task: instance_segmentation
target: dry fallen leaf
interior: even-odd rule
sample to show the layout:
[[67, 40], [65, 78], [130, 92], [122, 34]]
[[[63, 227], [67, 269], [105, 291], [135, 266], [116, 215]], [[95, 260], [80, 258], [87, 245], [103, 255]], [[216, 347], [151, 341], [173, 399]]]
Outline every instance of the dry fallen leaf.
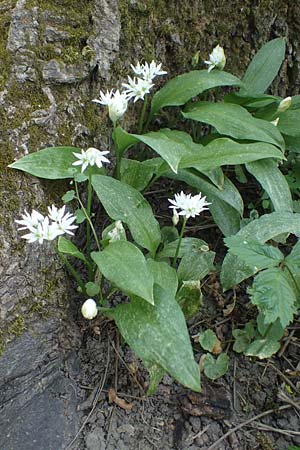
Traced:
[[213, 348], [212, 351], [213, 354], [216, 355], [220, 355], [218, 354], [222, 353], [222, 349], [221, 342], [218, 338], [216, 342], [216, 343]]
[[120, 407], [125, 410], [131, 410], [133, 406], [133, 403], [128, 403], [124, 400], [117, 396], [116, 391], [112, 388], [110, 388], [108, 392], [108, 397], [109, 403], [114, 403]]

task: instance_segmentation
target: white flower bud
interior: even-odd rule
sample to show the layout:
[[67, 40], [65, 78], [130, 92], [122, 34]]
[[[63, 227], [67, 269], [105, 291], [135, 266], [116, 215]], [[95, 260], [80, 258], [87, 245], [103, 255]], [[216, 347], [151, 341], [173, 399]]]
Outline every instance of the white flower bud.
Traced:
[[96, 302], [93, 299], [89, 298], [91, 299], [87, 299], [82, 306], [81, 310], [83, 317], [89, 320], [91, 320], [95, 318], [97, 316], [98, 312], [97, 306]]
[[276, 118], [276, 119], [270, 122], [271, 123], [275, 126], [277, 126], [279, 121], [279, 117]]
[[172, 222], [174, 226], [175, 228], [177, 224], [178, 224], [179, 220], [179, 215], [176, 209], [174, 207], [173, 212]]
[[215, 68], [220, 69], [218, 70], [223, 70], [224, 67], [226, 63], [226, 59], [225, 55], [224, 50], [221, 46], [217, 45], [209, 56], [209, 61], [203, 61], [209, 66], [208, 71], [209, 72]]
[[277, 113], [281, 113], [285, 111], [290, 107], [292, 100], [291, 96], [284, 98], [280, 103], [277, 110]]
[[121, 93], [120, 93], [118, 89], [112, 98], [111, 102], [108, 106], [109, 112], [109, 116], [112, 122], [115, 123], [120, 119], [122, 118], [127, 109], [128, 103], [128, 102], [127, 98], [125, 94]]

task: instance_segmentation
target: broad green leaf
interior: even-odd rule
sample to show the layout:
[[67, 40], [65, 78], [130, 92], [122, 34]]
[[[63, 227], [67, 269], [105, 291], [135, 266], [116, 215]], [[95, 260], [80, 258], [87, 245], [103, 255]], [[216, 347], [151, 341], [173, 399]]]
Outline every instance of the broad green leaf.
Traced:
[[218, 167], [216, 168], [206, 172], [205, 175], [218, 189], [222, 190], [225, 181], [225, 177], [223, 171], [221, 167]]
[[231, 92], [224, 97], [225, 102], [238, 104], [247, 108], [249, 107], [253, 109], [260, 108], [268, 107], [269, 105], [273, 105], [279, 102], [280, 97], [265, 94], [251, 95], [251, 93], [243, 95], [241, 92]]
[[236, 236], [230, 236], [224, 239], [225, 244], [229, 247], [229, 253], [238, 257], [248, 265], [252, 267], [254, 272], [261, 270], [265, 268], [277, 266], [284, 260], [284, 256], [280, 250], [270, 245], [260, 243], [260, 242], [251, 239], [246, 239], [242, 240]]
[[110, 243], [102, 252], [92, 252], [91, 257], [96, 263], [101, 273], [121, 290], [128, 295], [135, 295], [142, 298], [153, 305], [154, 304], [153, 291], [153, 286], [154, 280], [143, 254], [134, 244], [126, 241], [117, 241]]
[[203, 250], [201, 249], [193, 249], [189, 255], [183, 256], [180, 262], [178, 269], [177, 275], [180, 282], [190, 280], [201, 280], [209, 273], [214, 270], [213, 262], [215, 257], [215, 253], [211, 251], [208, 251], [208, 248]]
[[270, 327], [270, 324], [266, 323], [265, 322], [265, 317], [263, 313], [260, 313], [257, 317], [257, 330], [262, 338], [266, 338], [266, 339], [274, 341], [278, 341], [283, 337], [285, 330], [282, 326], [280, 322], [280, 319], [277, 319]]
[[252, 94], [263, 94], [277, 75], [285, 55], [285, 38], [277, 38], [266, 43], [255, 55], [247, 69], [242, 81], [245, 86], [240, 90], [243, 94], [247, 93]]
[[282, 136], [278, 130], [274, 125], [267, 121], [255, 118], [244, 108], [236, 104], [224, 103], [198, 102], [191, 105], [186, 112], [182, 112], [185, 118], [209, 124], [215, 128], [220, 134], [233, 137], [234, 139], [260, 141], [272, 144], [284, 149], [285, 144]]
[[279, 117], [279, 121], [277, 126], [280, 132], [286, 135], [293, 137], [300, 137], [300, 107], [299, 109], [292, 110], [294, 109], [289, 109], [283, 113], [281, 113]]
[[99, 294], [100, 290], [100, 286], [97, 284], [93, 282], [87, 282], [85, 285], [87, 295], [91, 297], [93, 297]]
[[205, 70], [196, 70], [176, 77], [172, 79], [154, 95], [151, 105], [151, 116], [157, 114], [160, 109], [166, 106], [179, 106], [184, 104], [194, 97], [209, 89], [221, 86], [241, 86], [242, 84], [240, 80], [232, 75], [223, 71], [218, 71], [216, 70], [209, 73]]
[[283, 134], [284, 138], [286, 147], [286, 150], [291, 151], [295, 153], [300, 153], [300, 136], [294, 137], [295, 136], [290, 136]]
[[8, 166], [8, 167], [20, 170], [40, 178], [49, 179], [58, 179], [73, 178], [78, 171], [72, 164], [76, 159], [73, 154], [73, 152], [80, 153], [81, 149], [74, 147], [50, 147], [27, 155]]
[[[185, 256], [189, 256], [192, 252], [201, 250], [204, 245], [205, 250], [208, 248], [207, 243], [203, 240], [196, 238], [187, 237], [182, 239], [179, 251], [178, 258], [182, 258]], [[163, 250], [159, 252], [157, 256], [160, 258], [173, 258], [175, 255], [178, 243], [178, 239], [175, 240], [164, 245]]]
[[116, 150], [121, 156], [128, 149], [137, 143], [138, 143], [138, 140], [131, 134], [125, 131], [122, 127], [118, 126], [119, 127], [116, 127], [113, 133], [113, 137], [115, 144]]
[[178, 285], [178, 280], [176, 272], [171, 266], [164, 262], [159, 262], [149, 258], [147, 261], [147, 265], [149, 270], [153, 277], [154, 282], [164, 289], [169, 292], [169, 294], [175, 297], [177, 291]]
[[270, 268], [258, 274], [255, 278], [252, 287], [248, 291], [251, 297], [251, 302], [258, 307], [259, 311], [263, 313], [265, 323], [268, 324], [272, 323], [279, 319], [282, 327], [286, 327], [294, 318], [296, 298], [293, 290], [283, 272], [280, 268]]
[[245, 351], [245, 355], [248, 356], [252, 356], [257, 357], [260, 359], [264, 359], [269, 358], [274, 354], [280, 349], [280, 344], [279, 342], [275, 340], [265, 339], [257, 339], [251, 343]]
[[81, 209], [77, 209], [75, 212], [76, 219], [76, 223], [79, 224], [83, 223], [86, 219], [86, 216], [83, 210]]
[[[155, 132], [151, 132], [144, 135], [132, 135], [137, 139], [150, 147], [158, 153], [166, 162], [169, 166], [173, 172], [177, 173], [179, 163], [182, 157], [186, 154], [190, 152], [193, 144], [191, 137], [186, 133], [180, 131], [165, 129]], [[202, 147], [199, 143], [198, 148]]]
[[58, 251], [81, 260], [85, 262], [87, 260], [86, 259], [83, 253], [79, 251], [79, 250], [74, 243], [62, 236], [59, 236], [58, 243]]
[[299, 266], [299, 271], [300, 269], [300, 240], [298, 239], [297, 243], [294, 245], [292, 250], [289, 255], [286, 256], [285, 260], [285, 264], [295, 265]]
[[200, 280], [190, 280], [188, 281], [183, 281], [182, 285], [179, 290], [177, 294], [176, 298], [182, 310], [186, 320], [188, 320], [195, 316], [199, 311], [203, 303], [203, 296], [201, 291]]
[[206, 354], [205, 357], [203, 365], [205, 375], [210, 379], [212, 380], [216, 380], [216, 379], [221, 377], [226, 374], [229, 364], [229, 357], [224, 353], [223, 353], [219, 355], [217, 359], [216, 359], [210, 354]]
[[215, 346], [218, 341], [218, 339], [216, 335], [212, 330], [209, 329], [199, 334], [199, 342], [202, 348], [207, 351], [212, 352]]
[[[261, 243], [264, 243], [282, 233], [292, 233], [298, 235], [300, 234], [300, 214], [283, 211], [281, 212], [274, 212], [270, 214], [266, 214], [257, 219], [252, 221], [238, 232], [236, 236], [237, 238], [242, 240], [253, 239]], [[223, 262], [221, 273], [221, 280], [224, 291], [236, 285], [245, 279], [251, 276], [255, 273], [252, 268], [246, 264], [237, 257], [229, 254], [227, 254]]]
[[133, 297], [130, 303], [117, 306], [110, 314], [114, 318], [119, 329], [124, 339], [138, 356], [144, 361], [147, 367], [155, 364], [171, 375], [172, 377], [185, 386], [195, 391], [200, 392], [200, 377], [199, 368], [195, 361], [184, 316], [178, 304], [172, 295], [155, 284], [154, 291], [155, 307], [141, 301]]
[[190, 152], [183, 156], [180, 161], [179, 168], [194, 168], [203, 173], [208, 170], [225, 165], [231, 165], [242, 164], [267, 158], [285, 159], [283, 153], [276, 147], [268, 143], [261, 142], [251, 143], [239, 143], [227, 138], [220, 138], [212, 141], [204, 147], [199, 144], [195, 144], [191, 147]]
[[154, 254], [161, 240], [159, 225], [154, 216], [150, 205], [140, 193], [132, 187], [110, 177], [98, 175], [92, 177], [93, 187], [103, 206], [109, 216], [114, 220], [120, 220], [127, 224], [134, 240], [140, 245]]
[[275, 211], [286, 211], [293, 212], [293, 207], [290, 189], [286, 179], [278, 167], [277, 163], [271, 159], [263, 159], [263, 160], [251, 162], [246, 165], [247, 170], [255, 177], [267, 193], [271, 200]]
[[134, 160], [124, 159], [123, 157], [121, 164], [121, 181], [133, 187], [139, 191], [141, 191], [146, 188], [153, 176], [156, 168], [150, 166], [149, 164], [145, 164], [145, 162], [141, 162]]
[[186, 170], [180, 170], [177, 175], [169, 173], [166, 175], [170, 178], [179, 180], [184, 182], [198, 190], [204, 195], [206, 195], [211, 204], [209, 208], [214, 220], [225, 236], [237, 233], [240, 228], [240, 218], [243, 213], [243, 201], [238, 190], [226, 176], [224, 182], [223, 189], [221, 190], [217, 188], [200, 174], [196, 174]]

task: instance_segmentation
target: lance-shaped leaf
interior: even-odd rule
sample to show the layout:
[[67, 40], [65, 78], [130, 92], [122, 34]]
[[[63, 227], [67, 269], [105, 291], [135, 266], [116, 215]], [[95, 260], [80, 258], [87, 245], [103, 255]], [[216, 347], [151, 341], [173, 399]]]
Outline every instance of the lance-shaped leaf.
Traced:
[[[182, 258], [185, 256], [189, 256], [192, 252], [196, 251], [200, 251], [203, 246], [208, 249], [207, 243], [203, 240], [196, 238], [188, 237], [182, 239], [178, 255], [178, 258]], [[167, 242], [162, 250], [156, 255], [160, 258], [172, 258], [175, 256], [178, 243], [178, 239], [168, 242]]]
[[92, 252], [91, 257], [96, 263], [101, 273], [110, 281], [126, 294], [131, 295], [135, 295], [142, 298], [153, 305], [154, 304], [153, 293], [153, 286], [154, 282], [152, 274], [148, 268], [147, 263], [141, 251], [132, 243], [125, 241], [117, 241], [110, 243], [102, 252]]
[[221, 86], [241, 86], [242, 84], [240, 80], [234, 76], [223, 71], [213, 71], [209, 73], [205, 70], [196, 70], [176, 77], [172, 79], [154, 95], [151, 105], [151, 116], [155, 115], [160, 109], [166, 106], [179, 106], [184, 104], [194, 97], [209, 89]]
[[277, 146], [284, 150], [285, 144], [282, 136], [276, 127], [268, 121], [255, 118], [244, 108], [236, 104], [223, 103], [199, 102], [192, 105], [183, 115], [186, 118], [201, 122], [210, 124], [221, 134], [241, 140], [249, 140], [266, 142]]
[[141, 194], [134, 188], [110, 177], [99, 175], [92, 176], [93, 187], [108, 215], [114, 220], [120, 220], [128, 225], [130, 231], [134, 239], [138, 244], [147, 249], [154, 254], [160, 242], [161, 238], [159, 225], [154, 216], [151, 208], [149, 204]]
[[200, 385], [200, 377], [199, 368], [195, 361], [184, 316], [178, 304], [173, 296], [156, 284], [154, 290], [154, 297], [155, 305], [154, 307], [133, 297], [130, 303], [117, 306], [116, 308], [109, 313], [115, 320], [118, 327], [124, 339], [138, 356], [144, 361], [147, 367], [151, 366], [155, 364], [171, 375], [178, 382], [191, 389], [198, 392], [201, 390]]
[[283, 271], [279, 268], [270, 268], [258, 274], [255, 278], [252, 287], [248, 291], [250, 295], [252, 303], [257, 306], [259, 310], [264, 316], [264, 323], [269, 324], [274, 323], [278, 318], [283, 328], [284, 328], [293, 320], [293, 316], [296, 311], [296, 302], [297, 300], [293, 289]]
[[266, 43], [256, 54], [252, 60], [242, 80], [245, 86], [241, 91], [244, 95], [246, 93], [253, 94], [263, 94], [270, 85], [277, 74], [283, 61], [285, 53], [285, 38], [277, 38]]
[[296, 138], [296, 137], [300, 137], [300, 129], [299, 125], [300, 121], [300, 108], [298, 109], [289, 109], [280, 115], [278, 126], [279, 131], [286, 135]]
[[76, 160], [72, 152], [80, 153], [81, 149], [74, 147], [51, 147], [29, 154], [9, 165], [9, 167], [20, 170], [40, 178], [51, 179], [58, 179], [73, 178], [74, 174], [78, 173], [79, 168], [72, 167], [72, 163]]
[[60, 252], [79, 259], [85, 262], [87, 260], [86, 259], [83, 253], [79, 251], [79, 250], [74, 243], [62, 236], [59, 236], [58, 243], [58, 251]]
[[[270, 214], [266, 214], [259, 218], [251, 222], [239, 231], [236, 236], [237, 239], [246, 240], [249, 238], [256, 240], [260, 243], [264, 243], [282, 233], [292, 233], [298, 235], [300, 234], [300, 214], [283, 211], [284, 212], [274, 212]], [[228, 253], [224, 259], [221, 272], [221, 280], [224, 291], [236, 285], [245, 279], [253, 275], [255, 272], [254, 268], [246, 264], [239, 258]]]
[[264, 159], [259, 161], [251, 162], [246, 165], [247, 170], [257, 179], [263, 188], [268, 194], [272, 202], [275, 211], [286, 211], [293, 212], [293, 204], [290, 189], [286, 179], [278, 167], [277, 163], [271, 159]]
[[214, 267], [213, 262], [215, 257], [215, 253], [206, 249], [204, 251], [200, 249], [192, 251], [189, 255], [183, 256], [180, 262], [178, 269], [178, 277], [179, 281], [196, 280], [202, 280], [209, 272], [214, 271]]
[[169, 292], [169, 294], [175, 297], [177, 291], [178, 285], [178, 280], [176, 270], [168, 264], [164, 262], [159, 262], [152, 259], [148, 257], [147, 262], [148, 268], [152, 275], [155, 283]]

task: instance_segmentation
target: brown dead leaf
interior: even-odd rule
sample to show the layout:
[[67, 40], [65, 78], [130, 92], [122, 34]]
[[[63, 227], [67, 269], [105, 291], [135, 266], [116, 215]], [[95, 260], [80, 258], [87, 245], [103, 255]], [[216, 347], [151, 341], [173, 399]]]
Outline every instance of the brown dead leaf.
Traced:
[[133, 403], [128, 403], [124, 400], [117, 396], [115, 389], [111, 388], [110, 388], [108, 392], [108, 397], [109, 403], [114, 403], [121, 408], [125, 410], [131, 410], [133, 406]]
[[216, 343], [212, 350], [212, 353], [215, 355], [220, 355], [218, 354], [222, 353], [222, 349], [221, 342], [218, 338], [216, 342]]

